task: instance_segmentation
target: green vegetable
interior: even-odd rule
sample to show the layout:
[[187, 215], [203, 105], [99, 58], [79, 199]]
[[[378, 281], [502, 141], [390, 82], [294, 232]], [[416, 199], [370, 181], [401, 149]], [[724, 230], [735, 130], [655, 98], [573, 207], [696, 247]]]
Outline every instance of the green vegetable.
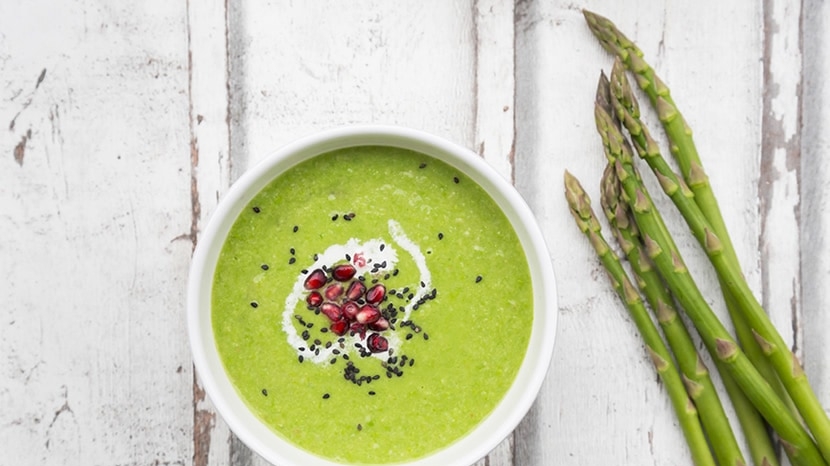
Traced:
[[[692, 135], [691, 130], [672, 99], [669, 88], [662, 82], [648, 63], [644, 60], [642, 51], [630, 40], [608, 19], [584, 10], [584, 15], [591, 30], [604, 48], [622, 61], [626, 68], [633, 72], [639, 86], [648, 97], [650, 102], [657, 113], [669, 141], [671, 151], [681, 170], [684, 180], [694, 196], [694, 200], [700, 207], [712, 225], [715, 233], [722, 241], [725, 253], [737, 264], [738, 260], [728, 234], [717, 202], [701, 163]], [[721, 282], [721, 288], [738, 340], [752, 362], [790, 408], [795, 411], [787, 393], [779, 381], [769, 360], [765, 357], [737, 303], [725, 285]]]
[[[679, 189], [675, 190], [675, 195], [688, 195], [689, 191], [681, 187], [682, 182], [674, 177], [667, 177], [663, 173], [673, 173], [661, 156], [656, 143], [650, 135], [646, 126], [640, 121], [638, 104], [629, 85], [618, 57], [612, 69], [610, 87], [615, 98], [609, 100], [613, 103], [619, 120], [624, 121], [639, 155], [649, 163], [661, 184], [671, 189], [673, 182]], [[721, 375], [724, 386], [733, 406], [749, 447], [750, 454], [755, 464], [773, 466], [779, 464], [766, 426], [760, 415], [731, 377], [727, 376], [726, 369], [717, 359], [715, 363]], [[736, 326], [750, 331], [742, 316], [736, 316], [737, 308], [729, 293], [725, 291], [724, 296], [727, 300], [727, 307]], [[759, 350], [759, 346], [752, 339], [747, 346], [742, 340], [740, 331], [736, 331], [743, 350], [748, 353], [747, 348]], [[783, 390], [776, 376], [771, 376], [775, 383], [772, 387]], [[724, 464], [735, 464], [728, 461], [719, 456], [719, 463]], [[747, 354], [751, 362], [759, 368], [751, 354]], [[765, 369], [772, 370], [768, 363], [760, 366]], [[760, 371], [769, 381], [769, 372]], [[780, 397], [783, 391], [776, 391]], [[719, 442], [713, 441], [713, 445], [717, 446]], [[790, 401], [788, 395], [785, 401]], [[764, 356], [759, 352], [760, 358]]]
[[712, 450], [719, 464], [726, 465], [745, 465], [745, 461], [708, 370], [697, 351], [691, 336], [676, 311], [673, 299], [651, 261], [644, 252], [636, 225], [630, 215], [627, 204], [619, 200], [620, 187], [612, 166], [608, 164], [602, 179], [601, 203], [614, 233], [636, 277], [640, 289], [653, 311], [680, 369], [688, 393], [696, 405], [704, 430], [711, 441]]
[[658, 146], [648, 134], [647, 130], [638, 120], [636, 101], [624, 78], [622, 67], [618, 59], [611, 88], [619, 103], [616, 108], [642, 158], [648, 163], [660, 181], [661, 185], [677, 207], [710, 259], [721, 281], [742, 311], [744, 318], [754, 333], [759, 345], [772, 364], [791, 399], [813, 434], [820, 449], [825, 458], [830, 458], [830, 422], [797, 359], [782, 338], [753, 294], [734, 256], [725, 253], [726, 246], [694, 200], [694, 195], [684, 185], [661, 155]]
[[[753, 404], [775, 430], [794, 464], [807, 465], [817, 465], [826, 464], [809, 434], [752, 364], [730, 334], [712, 311], [686, 268], [680, 253], [633, 166], [633, 156], [608, 109], [597, 102], [595, 109], [596, 125], [604, 144], [606, 155], [613, 166], [622, 187], [623, 198], [629, 205], [641, 233], [646, 252], [665, 280], [667, 285], [695, 326], [713, 358], [721, 362]], [[710, 228], [705, 230], [702, 243], [711, 258], [723, 258], [719, 253], [722, 247]], [[661, 187], [673, 198], [690, 199], [691, 195], [685, 187], [685, 183], [673, 182], [664, 182]], [[720, 261], [723, 269], [729, 271], [731, 264], [726, 261]], [[741, 290], [736, 286], [732, 294]], [[702, 216], [697, 221], [706, 222]], [[771, 348], [773, 353], [781, 348]], [[803, 379], [803, 372], [797, 376]], [[732, 284], [736, 277], [731, 276]]]
[[613, 253], [602, 235], [600, 226], [592, 210], [589, 198], [575, 177], [566, 171], [565, 176], [565, 194], [572, 214], [579, 228], [589, 239], [591, 244], [607, 271], [615, 290], [625, 304], [645, 343], [649, 354], [670, 398], [690, 449], [695, 464], [699, 466], [716, 464], [709, 449], [694, 403], [688, 396], [682, 380], [658, 331], [649, 317], [639, 293], [629, 279], [617, 256]]

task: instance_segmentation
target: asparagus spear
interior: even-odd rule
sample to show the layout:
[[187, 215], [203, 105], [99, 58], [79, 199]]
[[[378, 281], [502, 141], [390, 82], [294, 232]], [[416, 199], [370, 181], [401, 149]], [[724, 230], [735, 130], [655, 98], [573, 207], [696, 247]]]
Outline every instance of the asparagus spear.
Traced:
[[619, 185], [612, 166], [608, 164], [602, 179], [601, 204], [614, 234], [627, 258], [636, 277], [639, 287], [656, 316], [680, 370], [689, 395], [697, 407], [702, 425], [710, 441], [714, 455], [720, 465], [742, 465], [746, 464], [707, 368], [697, 351], [690, 335], [674, 307], [673, 299], [642, 248], [638, 232], [626, 204], [619, 200]]
[[[645, 92], [658, 115], [671, 146], [671, 151], [681, 170], [684, 180], [694, 195], [695, 202], [699, 205], [723, 244], [725, 254], [737, 264], [739, 263], [715, 197], [703, 168], [692, 136], [692, 132], [673, 101], [668, 87], [663, 83], [643, 57], [642, 51], [618, 29], [609, 19], [585, 10], [583, 12], [589, 27], [605, 49], [616, 56], [634, 73], [640, 88]], [[777, 378], [770, 362], [764, 355], [759, 344], [755, 340], [753, 332], [743, 316], [738, 304], [725, 285], [721, 282], [721, 288], [738, 340], [750, 359], [792, 411], [797, 411]]]
[[[596, 124], [605, 145], [606, 156], [613, 165], [624, 192], [623, 198], [630, 205], [632, 213], [641, 232], [647, 254], [663, 276], [667, 285], [694, 324], [713, 357], [721, 362], [753, 404], [775, 430], [793, 463], [806, 466], [813, 466], [826, 464], [810, 436], [749, 360], [710, 308], [685, 266], [679, 251], [670, 235], [659, 213], [655, 208], [644, 186], [635, 173], [632, 156], [623, 142], [624, 138], [616, 127], [608, 109], [598, 103], [595, 107]], [[710, 237], [709, 250], [717, 250], [717, 243]], [[679, 185], [667, 191], [680, 191]]]
[[[726, 368], [716, 359], [715, 363], [722, 376], [722, 382], [730, 399], [744, 434], [754, 464], [774, 466], [778, 465], [777, 455], [763, 419], [731, 377], [726, 374]], [[646, 126], [639, 120], [639, 110], [637, 102], [629, 85], [618, 57], [615, 61], [611, 74], [615, 98], [605, 97], [615, 108], [619, 121], [623, 121], [628, 129], [640, 156], [653, 163], [657, 161], [652, 157], [659, 157], [660, 153]], [[784, 401], [790, 406], [791, 401], [774, 373], [770, 364], [764, 357], [743, 317], [738, 314], [737, 304], [722, 283], [722, 289], [739, 341], [750, 360], [773, 387], [779, 396], [785, 395]], [[666, 182], [659, 171], [655, 171], [659, 179]], [[688, 193], [688, 190], [681, 190], [681, 194]], [[764, 362], [759, 367], [758, 360]], [[677, 186], [682, 184], [677, 180]], [[667, 168], [661, 164], [662, 169]], [[674, 181], [668, 180], [669, 184]]]
[[611, 250], [601, 233], [601, 228], [592, 210], [590, 200], [576, 178], [566, 171], [565, 176], [565, 194], [572, 214], [579, 228], [589, 239], [591, 244], [606, 270], [615, 290], [625, 304], [643, 339], [654, 366], [665, 386], [688, 444], [695, 464], [699, 466], [716, 464], [710, 451], [694, 404], [687, 394], [680, 376], [675, 367], [670, 354], [646, 310], [639, 294], [630, 281], [618, 258]]
[[612, 73], [611, 88], [617, 103], [616, 108], [642, 158], [644, 158], [660, 181], [661, 185], [683, 215], [694, 234], [709, 257], [723, 284], [743, 312], [744, 317], [755, 334], [756, 339], [770, 361], [785, 389], [812, 432], [821, 451], [825, 458], [830, 458], [830, 420], [822, 407], [797, 359], [773, 325], [750, 289], [737, 262], [724, 253], [723, 243], [711, 224], [704, 215], [688, 189], [684, 189], [685, 183], [679, 179], [662, 156], [658, 146], [648, 133], [647, 129], [639, 120], [636, 101], [627, 83], [621, 62], [617, 59]]

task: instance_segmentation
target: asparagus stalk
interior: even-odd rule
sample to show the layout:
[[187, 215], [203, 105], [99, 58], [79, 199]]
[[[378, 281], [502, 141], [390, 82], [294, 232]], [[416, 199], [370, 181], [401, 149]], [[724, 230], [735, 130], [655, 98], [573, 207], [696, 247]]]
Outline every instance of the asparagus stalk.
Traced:
[[[694, 195], [694, 199], [713, 226], [713, 230], [723, 243], [724, 253], [737, 264], [739, 263], [715, 197], [703, 168], [692, 136], [692, 132], [673, 101], [668, 87], [663, 83], [643, 57], [642, 51], [630, 40], [608, 19], [588, 11], [583, 12], [589, 27], [605, 49], [616, 56], [634, 73], [640, 88], [645, 92], [658, 115], [671, 146], [671, 151], [681, 170], [684, 180]], [[763, 353], [761, 347], [755, 340], [753, 332], [743, 316], [738, 304], [725, 285], [721, 283], [722, 293], [739, 342], [750, 359], [792, 411], [797, 411], [777, 378], [770, 362]]]
[[638, 232], [626, 204], [619, 200], [619, 185], [612, 166], [608, 164], [602, 179], [601, 204], [614, 234], [627, 258], [637, 279], [638, 285], [661, 327], [683, 377], [689, 395], [696, 405], [703, 428], [709, 439], [715, 457], [720, 465], [746, 465], [745, 461], [708, 370], [697, 351], [690, 335], [674, 307], [673, 299], [642, 248]]
[[631, 283], [618, 258], [611, 250], [601, 233], [601, 228], [592, 210], [590, 200], [576, 178], [566, 171], [565, 176], [565, 194], [572, 214], [579, 228], [587, 237], [606, 270], [616, 292], [625, 304], [643, 339], [654, 366], [665, 386], [690, 449], [694, 464], [700, 466], [716, 464], [713, 458], [699, 420], [697, 410], [687, 394], [680, 376], [675, 367], [670, 354], [646, 310], [640, 295]]
[[[726, 374], [726, 369], [716, 359], [715, 363], [722, 376], [722, 381], [734, 408], [745, 437], [754, 464], [771, 466], [778, 465], [778, 459], [764, 421], [731, 377]], [[609, 89], [613, 89], [613, 99], [609, 98], [613, 103], [620, 121], [624, 122], [631, 135], [640, 156], [654, 163], [654, 157], [660, 157], [659, 151], [647, 128], [639, 119], [639, 110], [637, 102], [629, 85], [618, 57], [613, 67], [611, 75], [613, 86], [609, 82]], [[772, 386], [780, 396], [786, 393], [766, 360], [759, 368], [755, 361], [763, 357], [756, 342], [750, 338], [749, 345], [743, 344], [747, 337], [742, 340], [740, 331], [738, 331], [738, 339], [750, 360], [759, 370], [767, 381], [773, 380]], [[722, 286], [733, 323], [737, 322], [748, 333], [749, 329], [742, 317], [735, 314], [737, 307], [729, 292]], [[756, 355], [751, 354], [747, 349], [756, 349]], [[655, 171], [658, 177], [662, 176], [660, 171]], [[791, 401], [787, 395], [784, 402]]]
[[654, 171], [667, 195], [672, 199], [710, 259], [723, 284], [743, 312], [744, 317], [754, 333], [757, 341], [770, 361], [785, 389], [812, 432], [821, 451], [826, 459], [830, 458], [830, 420], [822, 407], [796, 357], [785, 343], [750, 289], [737, 262], [724, 253], [723, 243], [693, 198], [693, 194], [677, 176], [662, 156], [657, 144], [648, 133], [647, 129], [639, 120], [636, 101], [627, 83], [621, 62], [617, 58], [612, 75], [611, 93], [618, 99], [616, 109], [628, 130], [639, 153]]
[[[641, 232], [646, 252], [665, 280], [667, 285], [694, 324], [713, 357], [722, 363], [756, 408], [776, 431], [792, 462], [799, 465], [813, 466], [826, 464], [809, 434], [752, 364], [711, 309], [686, 268], [681, 256], [660, 215], [653, 205], [645, 187], [635, 174], [632, 155], [623, 142], [624, 138], [616, 127], [608, 109], [602, 107], [599, 103], [595, 107], [596, 124], [604, 142], [606, 155], [612, 164], [623, 189], [623, 199], [630, 205], [632, 213]], [[707, 234], [709, 250], [717, 250], [717, 243]], [[682, 185], [677, 184], [670, 192], [678, 191]]]
[[[730, 375], [723, 363], [714, 358], [715, 365], [721, 375], [721, 380], [730, 399], [742, 429], [754, 464], [762, 466], [778, 466], [778, 456], [773, 446], [765, 421]], [[603, 72], [597, 92], [598, 104], [604, 108], [609, 109], [613, 107], [610, 89], [610, 84]], [[614, 183], [607, 185], [606, 189], [614, 189], [605, 195], [615, 198], [619, 197], [619, 182], [614, 175]], [[624, 144], [629, 152], [631, 151], [628, 141], [623, 139]], [[636, 224], [632, 220], [629, 225], [636, 232]], [[616, 127], [620, 127], [619, 120], [615, 120]], [[608, 144], [607, 137], [603, 136], [605, 143]], [[627, 214], [631, 216], [630, 210], [626, 208]], [[758, 348], [753, 339], [752, 346]], [[618, 204], [627, 207], [624, 202]], [[612, 169], [610, 163], [607, 168]], [[611, 178], [610, 174], [605, 178]], [[668, 235], [668, 231], [663, 232]], [[754, 362], [750, 356], [750, 361]]]

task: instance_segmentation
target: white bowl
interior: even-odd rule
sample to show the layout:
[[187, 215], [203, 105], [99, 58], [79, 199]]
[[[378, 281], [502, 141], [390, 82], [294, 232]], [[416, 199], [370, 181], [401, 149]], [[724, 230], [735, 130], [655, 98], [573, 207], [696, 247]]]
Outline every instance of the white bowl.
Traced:
[[385, 126], [358, 126], [326, 131], [290, 144], [276, 151], [248, 171], [232, 186], [219, 205], [202, 234], [193, 256], [188, 285], [188, 327], [195, 367], [204, 388], [220, 414], [235, 434], [249, 447], [268, 461], [280, 466], [332, 466], [338, 464], [310, 453], [282, 439], [252, 413], [237, 393], [224, 369], [215, 343], [211, 321], [211, 292], [214, 273], [223, 243], [236, 218], [258, 192], [277, 176], [298, 163], [326, 152], [349, 147], [371, 145], [392, 146], [419, 152], [443, 161], [466, 174], [483, 188], [502, 209], [513, 226], [526, 253], [532, 281], [534, 309], [533, 326], [526, 355], [515, 379], [505, 396], [491, 413], [470, 433], [446, 447], [428, 456], [404, 464], [412, 466], [438, 465], [443, 466], [467, 466], [482, 458], [508, 436], [526, 414], [536, 397], [550, 365], [556, 332], [557, 298], [553, 270], [548, 251], [532, 212], [517, 191], [476, 154], [469, 150], [432, 135], [410, 129]]

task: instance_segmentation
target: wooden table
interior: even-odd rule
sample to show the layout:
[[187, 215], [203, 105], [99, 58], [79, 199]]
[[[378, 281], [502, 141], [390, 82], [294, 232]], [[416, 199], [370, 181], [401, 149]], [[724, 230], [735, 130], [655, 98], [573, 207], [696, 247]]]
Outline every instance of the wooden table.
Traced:
[[[191, 253], [217, 203], [236, 178], [271, 149], [320, 130], [356, 123], [396, 124], [428, 131], [473, 149], [515, 185], [539, 218], [557, 274], [559, 329], [554, 360], [538, 400], [518, 429], [478, 465], [683, 465], [691, 463], [675, 417], [638, 336], [588, 244], [571, 221], [561, 188], [565, 168], [580, 178], [596, 200], [604, 159], [592, 117], [595, 82], [613, 61], [588, 32], [580, 10], [585, 7], [612, 18], [639, 46], [667, 83], [690, 124], [749, 281], [783, 335], [800, 357], [825, 407], [830, 407], [829, 312], [830, 243], [823, 236], [830, 226], [830, 59], [830, 3], [821, 1], [697, 2], [429, 0], [395, 2], [374, 0], [273, 2], [36, 0], [0, 4], [0, 190], [0, 463], [22, 465], [259, 465], [265, 463], [237, 440], [214, 410], [193, 369], [185, 326], [185, 290]], [[725, 315], [716, 282], [701, 251], [665, 199], [658, 199], [700, 284], [718, 313]]]

